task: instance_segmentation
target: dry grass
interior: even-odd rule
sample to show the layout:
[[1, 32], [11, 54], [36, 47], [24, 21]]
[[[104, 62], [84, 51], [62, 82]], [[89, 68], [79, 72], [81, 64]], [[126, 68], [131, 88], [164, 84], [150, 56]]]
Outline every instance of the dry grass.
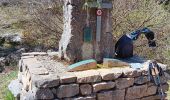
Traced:
[[8, 83], [9, 84], [11, 80], [15, 79], [17, 76], [18, 71], [15, 69], [13, 70], [9, 70], [5, 73], [0, 73], [0, 100], [3, 99], [1, 100], [6, 100], [8, 95], [9, 95], [8, 87]]

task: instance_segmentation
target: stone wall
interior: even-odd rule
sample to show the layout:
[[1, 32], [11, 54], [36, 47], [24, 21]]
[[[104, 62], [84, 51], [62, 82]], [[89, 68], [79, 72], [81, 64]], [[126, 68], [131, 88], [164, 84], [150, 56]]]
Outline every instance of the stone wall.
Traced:
[[[131, 68], [118, 68], [100, 69], [96, 69], [84, 71], [76, 72], [66, 72], [67, 69], [64, 64], [56, 61], [52, 64], [49, 60], [50, 57], [46, 58], [45, 56], [39, 56], [35, 53], [31, 54], [26, 54], [21, 58], [19, 66], [19, 72], [18, 79], [22, 86], [22, 90], [20, 94], [20, 99], [23, 100], [45, 99], [45, 100], [49, 99], [58, 100], [155, 100], [160, 99], [158, 92], [159, 88], [149, 81], [147, 74], [147, 68], [143, 68], [139, 70], [135, 70]], [[163, 90], [164, 92], [168, 91], [169, 86], [167, 83], [167, 79], [162, 75], [161, 79]], [[165, 66], [162, 66], [165, 71]], [[48, 55], [44, 53], [43, 55]], [[49, 63], [51, 64], [44, 64]]]

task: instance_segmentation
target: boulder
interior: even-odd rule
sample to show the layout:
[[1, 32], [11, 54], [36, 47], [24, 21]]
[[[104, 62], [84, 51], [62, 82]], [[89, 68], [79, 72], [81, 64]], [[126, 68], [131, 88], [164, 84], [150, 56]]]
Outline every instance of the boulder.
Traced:
[[12, 81], [11, 81], [9, 85], [8, 84], [8, 89], [11, 91], [14, 96], [15, 97], [19, 97], [22, 89], [22, 85], [17, 79]]

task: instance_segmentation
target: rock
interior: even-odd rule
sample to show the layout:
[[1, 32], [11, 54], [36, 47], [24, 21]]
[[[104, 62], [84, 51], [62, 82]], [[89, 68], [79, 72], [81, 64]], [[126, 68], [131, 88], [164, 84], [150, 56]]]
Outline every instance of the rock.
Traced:
[[166, 72], [164, 72], [164, 74], [167, 80], [170, 80], [170, 75]]
[[125, 96], [125, 89], [121, 89], [123, 90], [117, 90], [113, 91], [113, 100], [124, 100]]
[[134, 83], [134, 78], [118, 78], [120, 79], [116, 80], [116, 88], [121, 89], [122, 89], [132, 86]]
[[31, 52], [29, 53], [22, 53], [22, 56], [35, 56], [42, 55], [40, 56], [45, 56], [49, 55], [45, 52]]
[[75, 83], [77, 78], [74, 73], [70, 72], [65, 72], [67, 73], [63, 73], [59, 75], [60, 79], [60, 83], [63, 83], [61, 84], [66, 83]]
[[38, 75], [48, 75], [49, 73], [47, 69], [45, 68], [31, 68], [29, 69], [31, 74]]
[[57, 90], [54, 88], [51, 89], [52, 93], [56, 95], [57, 94]]
[[73, 100], [96, 100], [96, 96], [88, 96], [84, 97], [80, 97]]
[[54, 96], [51, 90], [46, 88], [47, 89], [39, 89], [35, 92], [36, 94], [35, 95], [36, 99], [41, 100], [39, 99], [43, 100], [41, 99], [45, 100], [54, 99]]
[[123, 76], [126, 77], [130, 77], [128, 78], [132, 77], [130, 78], [141, 76], [142, 72], [139, 70], [131, 68], [123, 68]]
[[71, 97], [76, 95], [79, 94], [79, 85], [77, 84], [71, 84], [67, 85], [60, 85], [57, 90], [57, 97], [60, 98]]
[[168, 70], [167, 69], [167, 65], [159, 63], [158, 64], [163, 70], [164, 71]]
[[4, 57], [0, 57], [0, 72], [2, 72], [4, 68], [5, 64], [5, 62], [6, 62]]
[[96, 100], [96, 95], [90, 95], [88, 96], [78, 97], [70, 98], [66, 98], [62, 100]]
[[[150, 96], [139, 99], [141, 100], [161, 100], [160, 94], [159, 96], [158, 94], [156, 95]], [[168, 100], [164, 98], [166, 97], [162, 97], [165, 99], [162, 100]]]
[[97, 93], [97, 100], [113, 100], [114, 96], [113, 98], [113, 91], [106, 91], [108, 92], [103, 92]]
[[129, 87], [127, 90], [125, 98], [127, 100], [137, 99], [143, 97], [145, 94], [147, 90], [147, 85], [140, 85], [142, 86], [137, 86]]
[[21, 92], [22, 86], [22, 85], [17, 79], [12, 81], [11, 81], [9, 85], [8, 84], [8, 89], [11, 91], [14, 96], [15, 97], [19, 97]]
[[161, 76], [160, 79], [161, 83], [163, 84], [168, 82], [168, 80], [165, 76]]
[[89, 84], [84, 84], [80, 85], [80, 93], [83, 95], [88, 95], [92, 93], [92, 86]]
[[116, 79], [120, 77], [123, 73], [123, 72], [122, 68], [112, 68], [112, 70], [114, 73], [114, 78]]
[[[35, 100], [35, 95], [34, 91], [31, 90], [31, 91], [26, 92], [25, 95], [21, 95], [21, 96], [20, 100]], [[19, 100], [18, 98], [17, 100]]]
[[31, 56], [22, 56], [21, 59], [23, 59], [34, 58], [36, 56], [32, 55], [29, 55]]
[[0, 37], [3, 37], [5, 40], [6, 41], [10, 43], [21, 43], [22, 42], [21, 35], [18, 35], [21, 33], [17, 33], [13, 34], [7, 33], [8, 34], [4, 34], [4, 35]]
[[41, 88], [54, 87], [58, 86], [59, 84], [60, 79], [59, 78], [57, 75], [51, 75], [53, 74], [49, 75], [38, 75], [32, 76], [32, 81], [34, 86], [35, 84], [35, 87]]
[[[162, 85], [162, 89], [164, 93], [168, 91], [169, 89], [169, 84], [167, 83], [163, 84]], [[158, 87], [158, 91], [161, 91], [161, 87]]]
[[58, 58], [59, 52], [49, 51], [48, 52], [47, 50], [47, 54], [50, 56], [57, 56]]
[[75, 72], [75, 74], [77, 78], [77, 83], [89, 83], [100, 82], [101, 81], [101, 77], [99, 73], [100, 72], [98, 72], [95, 70], [86, 70], [88, 71]]
[[155, 95], [157, 91], [157, 86], [153, 85], [154, 86], [148, 86], [147, 90], [144, 95], [145, 96]]
[[20, 83], [22, 83], [22, 77], [23, 73], [22, 72], [18, 72], [18, 77], [17, 78]]
[[41, 66], [42, 65], [38, 64], [38, 62], [36, 58], [29, 58], [25, 59], [21, 59], [22, 65], [22, 70], [23, 72], [27, 70], [28, 68], [31, 69], [32, 67], [35, 68], [40, 68]]
[[98, 91], [111, 89], [115, 87], [115, 82], [110, 82], [112, 81], [108, 82], [104, 82], [93, 84], [93, 92], [98, 92]]
[[116, 67], [120, 67], [131, 66], [129, 64], [120, 60], [116, 59], [114, 59], [104, 58], [103, 63], [103, 67], [106, 68]]
[[142, 84], [149, 82], [148, 76], [140, 76], [136, 78], [135, 79], [134, 83], [139, 85]]
[[116, 79], [123, 74], [122, 73], [121, 71], [118, 71], [118, 67], [117, 69], [101, 69], [97, 70], [100, 74], [102, 78], [102, 80], [112, 80]]
[[86, 60], [78, 62], [69, 66], [68, 67], [68, 71], [72, 72], [75, 71], [82, 71], [86, 70], [95, 69], [97, 68], [97, 64], [96, 60], [90, 59], [91, 60]]

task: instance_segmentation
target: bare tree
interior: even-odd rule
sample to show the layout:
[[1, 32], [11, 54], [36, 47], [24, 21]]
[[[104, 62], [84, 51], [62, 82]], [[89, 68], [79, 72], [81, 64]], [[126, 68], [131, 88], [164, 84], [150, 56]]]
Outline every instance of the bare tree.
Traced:
[[[60, 1], [58, 0], [24, 0], [24, 3], [27, 9], [27, 11], [31, 17], [32, 19], [31, 23], [29, 23], [28, 27], [26, 29], [27, 32], [26, 37], [31, 37], [28, 39], [30, 42], [30, 38], [31, 38], [37, 41], [36, 42], [34, 45], [36, 44], [40, 45], [44, 45], [47, 47], [58, 47], [58, 42], [60, 38], [62, 32], [63, 22], [62, 9], [62, 5]], [[32, 37], [30, 36], [27, 35], [32, 35]]]

